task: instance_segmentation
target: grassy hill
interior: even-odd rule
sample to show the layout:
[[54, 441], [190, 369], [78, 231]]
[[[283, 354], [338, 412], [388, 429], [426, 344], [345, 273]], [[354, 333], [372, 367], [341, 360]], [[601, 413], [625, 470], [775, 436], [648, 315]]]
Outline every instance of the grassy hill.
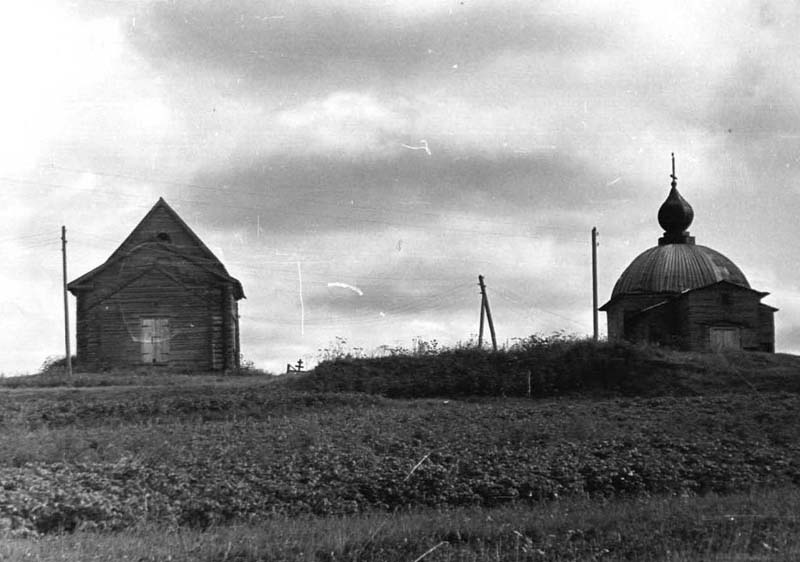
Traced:
[[473, 348], [454, 349], [374, 358], [341, 357], [322, 362], [309, 375], [294, 380], [292, 388], [312, 391], [363, 392], [398, 398], [492, 396], [542, 397], [565, 396], [605, 397], [614, 396], [689, 396], [713, 393], [766, 392], [779, 391], [800, 392], [800, 357], [786, 354], [752, 353], [688, 353], [641, 345], [532, 337], [507, 349], [492, 353]]
[[[54, 386], [56, 376], [34, 377], [0, 390], [0, 533], [10, 538], [0, 544], [0, 557], [54, 559], [232, 560], [412, 560], [439, 544], [424, 560], [720, 559], [734, 559], [732, 553], [792, 560], [800, 553], [800, 525], [792, 514], [800, 508], [800, 427], [796, 356], [683, 354], [639, 347], [561, 341], [496, 353], [456, 350], [427, 355], [329, 361], [302, 377], [226, 377], [135, 373], [82, 375], [80, 387]], [[531, 371], [533, 397], [527, 398], [527, 371]]]

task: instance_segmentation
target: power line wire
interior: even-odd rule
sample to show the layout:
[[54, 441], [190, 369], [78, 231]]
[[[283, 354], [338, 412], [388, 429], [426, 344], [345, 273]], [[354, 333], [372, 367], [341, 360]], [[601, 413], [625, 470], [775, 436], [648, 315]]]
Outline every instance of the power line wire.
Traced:
[[50, 236], [55, 238], [53, 239], [57, 239], [56, 235], [52, 232], [46, 231], [42, 231], [42, 232], [34, 234], [19, 236], [14, 236], [0, 239], [0, 243], [12, 242], [40, 237], [45, 236]]
[[495, 286], [492, 291], [497, 294], [501, 298], [512, 304], [521, 305], [531, 309], [540, 311], [562, 319], [582, 328], [585, 328], [584, 324], [561, 314], [548, 310], [536, 305], [531, 304], [524, 299], [521, 295], [507, 288], [499, 288]]

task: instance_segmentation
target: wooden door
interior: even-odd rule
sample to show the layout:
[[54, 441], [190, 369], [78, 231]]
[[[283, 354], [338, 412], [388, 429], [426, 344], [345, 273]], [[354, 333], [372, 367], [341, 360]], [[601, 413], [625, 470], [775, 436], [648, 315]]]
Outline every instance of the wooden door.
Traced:
[[165, 318], [142, 318], [141, 323], [141, 346], [142, 362], [147, 363], [164, 363], [168, 362], [170, 349], [170, 342], [169, 319]]
[[741, 344], [740, 329], [737, 327], [713, 327], [709, 329], [710, 347], [713, 351], [734, 350], [741, 349]]

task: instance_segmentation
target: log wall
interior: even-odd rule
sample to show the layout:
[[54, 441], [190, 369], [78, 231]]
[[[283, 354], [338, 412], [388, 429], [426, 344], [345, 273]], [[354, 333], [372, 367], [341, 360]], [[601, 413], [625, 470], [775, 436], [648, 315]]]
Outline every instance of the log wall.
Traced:
[[[662, 295], [627, 295], [610, 306], [607, 311], [609, 340], [648, 341], [680, 349], [697, 351], [711, 349], [710, 330], [716, 327], [738, 327], [742, 350], [774, 352], [774, 314], [772, 308], [760, 303], [761, 295], [756, 291], [721, 283], [670, 297]], [[649, 306], [669, 298], [668, 303], [645, 311]]]
[[694, 350], [710, 349], [710, 327], [739, 327], [742, 350], [760, 350], [759, 333], [759, 295], [753, 291], [735, 289], [718, 285], [713, 287], [690, 292], [683, 297], [686, 322], [688, 329], [688, 348]]
[[116, 291], [109, 291], [108, 287], [79, 297], [77, 338], [79, 359], [85, 365], [98, 368], [143, 365], [141, 332], [142, 318], [166, 318], [169, 322], [169, 357], [163, 364], [179, 369], [212, 370], [225, 368], [226, 352], [231, 357], [232, 365], [237, 363], [226, 346], [223, 330], [223, 290], [217, 286], [200, 284], [204, 275], [188, 276], [195, 279], [194, 284], [187, 284], [157, 268], [139, 275]]
[[762, 351], [773, 352], [775, 351], [774, 316], [774, 309], [764, 304], [759, 304], [759, 344]]
[[626, 319], [646, 308], [667, 300], [671, 296], [667, 295], [660, 295], [646, 294], [634, 295], [626, 295], [611, 304], [606, 308], [608, 337], [609, 341], [620, 341], [626, 339]]

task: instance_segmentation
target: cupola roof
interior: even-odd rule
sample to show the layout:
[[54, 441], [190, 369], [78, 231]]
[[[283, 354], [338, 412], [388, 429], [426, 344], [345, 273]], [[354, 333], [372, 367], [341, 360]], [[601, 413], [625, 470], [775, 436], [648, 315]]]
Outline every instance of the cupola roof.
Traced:
[[645, 251], [635, 258], [622, 274], [614, 286], [611, 298], [626, 294], [657, 293], [678, 293], [723, 281], [727, 281], [745, 287], [750, 287], [745, 275], [729, 258], [714, 250], [703, 245], [673, 243], [656, 246]]

